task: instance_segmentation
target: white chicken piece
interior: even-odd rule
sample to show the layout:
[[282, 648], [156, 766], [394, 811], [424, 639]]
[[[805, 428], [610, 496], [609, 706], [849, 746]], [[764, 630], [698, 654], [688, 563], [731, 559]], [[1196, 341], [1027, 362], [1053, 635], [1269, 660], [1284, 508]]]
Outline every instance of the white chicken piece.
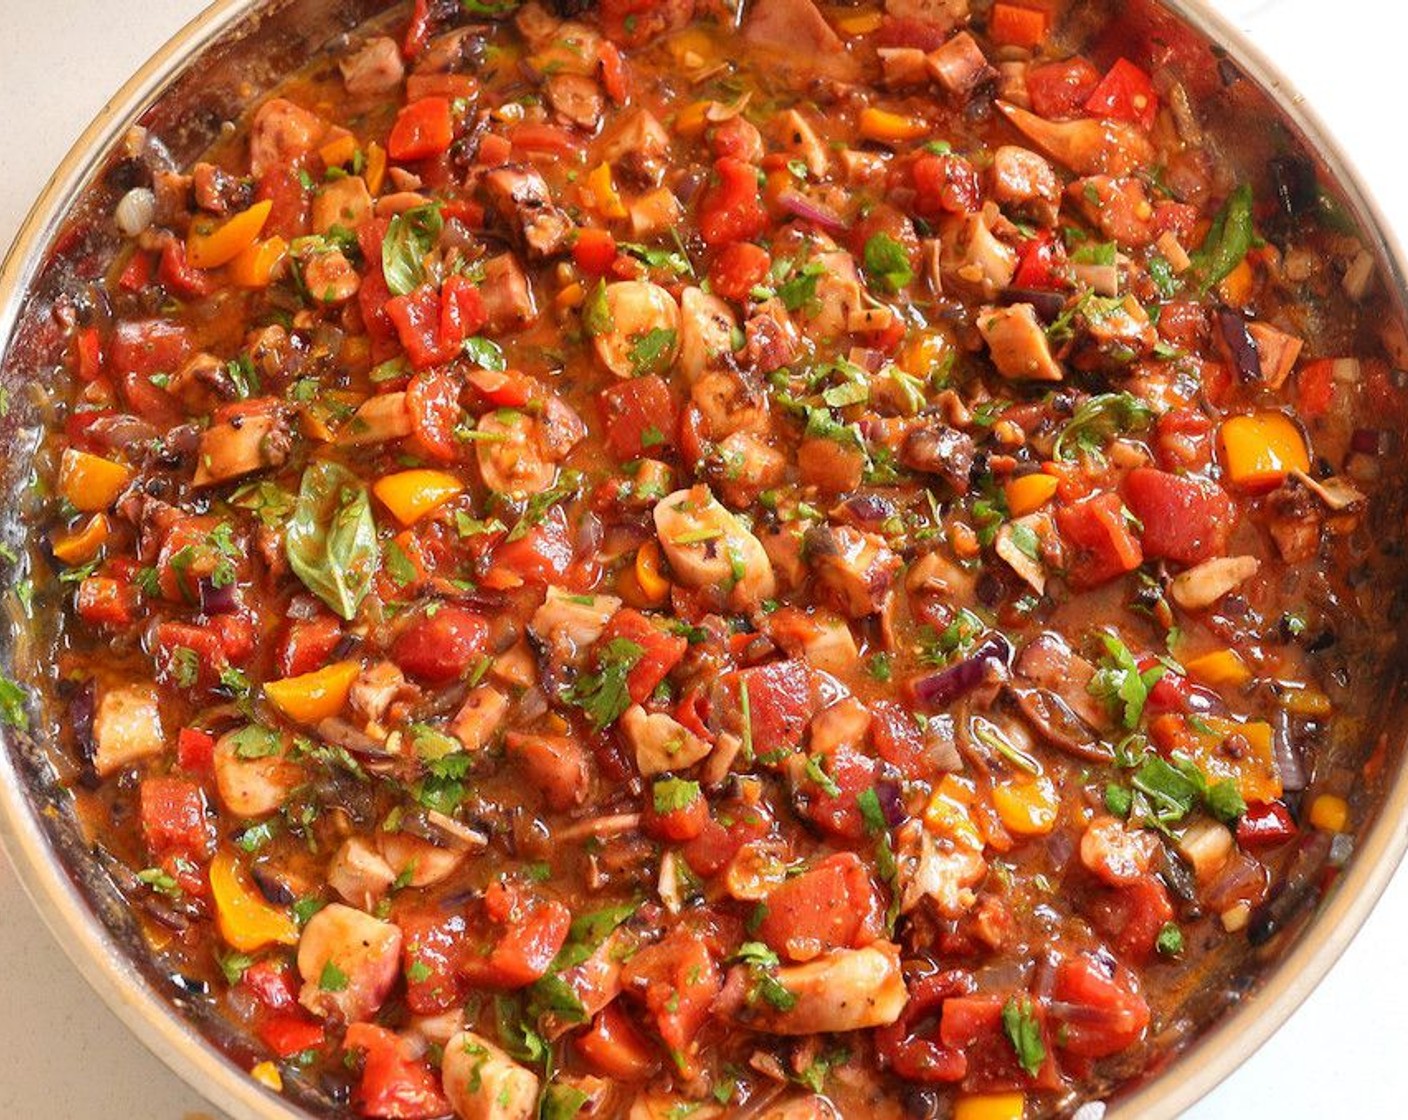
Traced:
[[805, 536], [805, 552], [821, 591], [839, 611], [851, 618], [863, 618], [881, 609], [891, 589], [895, 575], [903, 562], [887, 545], [883, 537], [845, 525], [812, 527]]
[[316, 114], [284, 98], [273, 98], [260, 106], [253, 118], [250, 134], [250, 167], [252, 176], [258, 179], [268, 171], [295, 165], [300, 157], [316, 148], [327, 131], [327, 123]]
[[918, 822], [911, 822], [897, 836], [896, 857], [902, 891], [900, 907], [902, 913], [910, 913], [927, 898], [932, 900], [941, 915], [952, 918], [960, 916], [974, 905], [977, 897], [973, 889], [986, 877], [987, 866], [980, 852], [968, 845], [945, 838], [937, 840]]
[[192, 483], [196, 487], [214, 485], [280, 464], [286, 459], [289, 443], [286, 432], [281, 440], [278, 436], [284, 430], [282, 422], [277, 416], [255, 414], [241, 417], [237, 420], [214, 424], [201, 434], [196, 468]]
[[444, 847], [403, 831], [389, 832], [380, 829], [377, 834], [377, 844], [380, 854], [390, 868], [396, 879], [403, 881], [406, 886], [419, 889], [442, 881], [454, 873], [466, 858], [467, 850], [462, 847]]
[[594, 326], [593, 344], [597, 357], [607, 370], [619, 377], [626, 378], [646, 372], [662, 372], [672, 365], [679, 349], [680, 331], [680, 308], [669, 291], [659, 285], [646, 281], [620, 281], [606, 285], [602, 298], [601, 321]]
[[348, 1024], [370, 1018], [378, 1010], [399, 977], [402, 934], [398, 926], [340, 903], [332, 903], [312, 916], [302, 931], [297, 952], [297, 967], [304, 982], [298, 999], [307, 1010], [321, 1017], [335, 1016]]
[[796, 1000], [787, 1011], [766, 1007], [755, 1007], [759, 1017], [749, 1019], [749, 1026], [772, 1034], [791, 1035], [854, 1031], [893, 1023], [900, 1017], [908, 998], [900, 966], [899, 948], [891, 942], [879, 941], [863, 948], [834, 950], [806, 963], [775, 969], [775, 980]]
[[1000, 207], [1016, 216], [1029, 218], [1043, 226], [1053, 226], [1057, 219], [1061, 198], [1060, 182], [1048, 161], [1036, 153], [1016, 145], [1003, 145], [994, 152], [989, 174], [992, 197]]
[[449, 727], [449, 731], [461, 744], [466, 751], [472, 753], [485, 749], [503, 725], [509, 708], [509, 700], [502, 692], [490, 685], [479, 685], [470, 691]]
[[733, 331], [738, 324], [733, 310], [724, 300], [697, 287], [687, 287], [681, 294], [680, 339], [678, 366], [686, 384], [693, 385], [705, 371], [723, 368], [725, 356], [732, 352]]
[[347, 91], [355, 96], [384, 93], [395, 88], [404, 78], [405, 70], [399, 45], [389, 36], [380, 36], [370, 40], [355, 52], [339, 61], [339, 68]]
[[812, 72], [840, 80], [847, 80], [855, 75], [858, 66], [845, 49], [845, 45], [811, 0], [757, 0], [748, 9], [742, 33], [746, 41], [769, 52], [780, 66]]
[[[982, 212], [956, 217], [944, 223], [940, 252], [940, 272], [943, 288], [975, 294], [985, 299], [992, 299], [1000, 291], [1010, 285], [1017, 268], [1016, 251], [995, 237], [989, 224], [996, 212], [995, 204], [988, 203]], [[988, 214], [988, 206], [993, 206], [993, 215]]]
[[659, 541], [676, 579], [688, 586], [717, 588], [730, 608], [750, 611], [775, 594], [776, 586], [771, 564], [758, 538], [703, 485], [675, 492], [656, 504], [653, 516]]
[[460, 1031], [445, 1044], [442, 1061], [443, 1087], [458, 1120], [527, 1120], [536, 1115], [539, 1083], [536, 1075], [517, 1063], [498, 1047], [473, 1031]]
[[611, 618], [622, 605], [621, 599], [608, 595], [579, 595], [559, 587], [549, 587], [543, 604], [535, 611], [528, 625], [529, 632], [549, 650], [555, 661], [572, 665], [581, 665], [587, 652], [601, 635]]
[[395, 872], [363, 837], [353, 836], [345, 840], [334, 855], [327, 868], [327, 879], [330, 886], [349, 904], [363, 910], [370, 911], [386, 894], [395, 880]]
[[360, 446], [379, 443], [411, 435], [412, 423], [405, 392], [393, 392], [373, 396], [363, 402], [338, 434], [338, 443], [349, 446]]
[[1053, 122], [1010, 103], [998, 100], [997, 107], [1019, 131], [1058, 162], [1080, 175], [1125, 175], [1149, 164], [1154, 155], [1153, 146], [1147, 137], [1134, 126], [1117, 121], [1086, 118], [1071, 121]]
[[1009, 380], [1060, 381], [1065, 377], [1062, 368], [1051, 353], [1049, 340], [1033, 306], [1028, 303], [1017, 303], [1006, 307], [986, 306], [982, 308], [977, 319], [978, 329], [988, 347], [991, 360], [1001, 375]]
[[618, 725], [636, 760], [640, 773], [647, 777], [671, 771], [683, 770], [697, 763], [710, 753], [711, 745], [667, 714], [647, 712], [642, 706], [633, 703], [621, 716]]
[[93, 724], [94, 754], [94, 767], [99, 777], [105, 777], [141, 759], [159, 754], [163, 749], [164, 736], [156, 690], [149, 685], [133, 684], [103, 690], [96, 707]]
[[374, 204], [364, 178], [359, 175], [347, 175], [323, 185], [316, 194], [312, 206], [312, 224], [315, 233], [323, 234], [336, 225], [353, 231], [372, 214]]
[[795, 159], [801, 160], [806, 167], [808, 174], [817, 179], [824, 179], [829, 167], [829, 153], [808, 121], [796, 109], [788, 109], [777, 115], [772, 124], [774, 134], [784, 153]]
[[481, 434], [475, 442], [476, 458], [484, 484], [494, 492], [519, 496], [541, 493], [552, 486], [557, 476], [557, 459], [548, 448], [543, 421], [537, 416], [511, 409], [500, 409], [479, 418], [475, 430]]
[[279, 809], [305, 776], [302, 766], [286, 757], [286, 746], [275, 732], [250, 726], [226, 733], [217, 740], [214, 750], [214, 772], [219, 800], [231, 814], [243, 818], [255, 818], [265, 816]]
[[1215, 557], [1183, 572], [1173, 579], [1170, 590], [1175, 602], [1185, 610], [1199, 610], [1210, 606], [1258, 572], [1261, 562], [1254, 556]]

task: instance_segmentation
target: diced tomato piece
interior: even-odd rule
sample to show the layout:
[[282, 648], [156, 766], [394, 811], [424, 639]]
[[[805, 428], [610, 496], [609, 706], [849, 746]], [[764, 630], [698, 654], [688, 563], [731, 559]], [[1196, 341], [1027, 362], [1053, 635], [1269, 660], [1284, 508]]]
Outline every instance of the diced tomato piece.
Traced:
[[283, 638], [278, 656], [278, 662], [282, 676], [300, 676], [324, 667], [342, 639], [341, 621], [332, 615], [325, 613], [308, 620], [299, 619], [291, 623]]
[[494, 551], [494, 563], [512, 571], [528, 582], [543, 584], [560, 581], [572, 566], [574, 555], [565, 514], [559, 506], [555, 508], [536, 526], [514, 541], [505, 540]]
[[705, 191], [700, 204], [697, 222], [701, 237], [706, 245], [713, 247], [754, 239], [761, 235], [767, 224], [767, 214], [761, 202], [757, 168], [731, 156], [717, 159], [714, 165], [714, 179]]
[[1110, 939], [1123, 958], [1140, 963], [1152, 956], [1160, 931], [1174, 916], [1167, 890], [1155, 876], [1146, 874], [1121, 887], [1103, 889], [1093, 896], [1088, 911], [1093, 927]]
[[603, 32], [611, 41], [627, 46], [639, 46], [647, 43], [663, 32], [678, 28], [682, 16], [687, 17], [693, 10], [693, 4], [683, 5], [655, 0], [602, 0], [599, 9]]
[[209, 624], [219, 640], [225, 656], [230, 663], [237, 666], [246, 664], [253, 653], [255, 641], [255, 628], [252, 619], [246, 614], [225, 613], [212, 617]]
[[575, 159], [581, 151], [581, 142], [574, 133], [556, 126], [536, 123], [527, 123], [514, 126], [508, 134], [513, 147], [523, 151], [546, 153], [568, 159]]
[[488, 625], [480, 615], [459, 606], [443, 605], [437, 610], [423, 614], [398, 634], [391, 647], [390, 656], [403, 671], [416, 678], [432, 684], [443, 684], [460, 678], [483, 653], [488, 634]]
[[1245, 813], [1239, 818], [1236, 833], [1237, 842], [1244, 849], [1253, 850], [1280, 845], [1296, 837], [1299, 830], [1287, 806], [1279, 800], [1268, 802], [1256, 802], [1249, 804]]
[[520, 408], [526, 406], [532, 398], [534, 385], [530, 377], [515, 370], [497, 370], [479, 369], [468, 372], [466, 379], [483, 401], [496, 408]]
[[617, 246], [614, 237], [608, 230], [589, 227], [579, 228], [572, 250], [574, 262], [586, 274], [593, 277], [603, 276], [608, 272], [616, 258]]
[[413, 445], [423, 457], [442, 462], [452, 462], [459, 458], [462, 445], [455, 435], [462, 413], [459, 401], [459, 381], [445, 371], [431, 371], [413, 376], [406, 390], [406, 403], [411, 419]]
[[603, 631], [598, 643], [603, 648], [614, 639], [626, 639], [639, 646], [643, 652], [628, 674], [627, 685], [632, 701], [643, 704], [684, 656], [688, 646], [687, 638], [670, 632], [634, 608], [623, 608], [615, 613]]
[[882, 47], [901, 47], [916, 48], [926, 52], [932, 51], [943, 45], [950, 35], [943, 23], [920, 18], [891, 16], [887, 14], [882, 17], [882, 24], [875, 37], [876, 45]]
[[1099, 72], [1086, 58], [1077, 56], [1069, 59], [1038, 64], [1030, 67], [1026, 75], [1026, 85], [1032, 108], [1039, 116], [1054, 120], [1074, 117], [1090, 97], [1102, 79]]
[[681, 843], [693, 840], [700, 836], [710, 819], [707, 800], [698, 790], [687, 804], [661, 812], [657, 808], [653, 790], [647, 790], [644, 811], [642, 815], [642, 831], [653, 838], [672, 843]]
[[483, 325], [486, 319], [482, 298], [474, 285], [464, 277], [456, 275], [447, 279], [441, 292], [428, 283], [403, 296], [391, 298], [385, 305], [385, 312], [414, 368], [419, 371], [447, 363], [458, 355], [465, 340]]
[[356, 1022], [347, 1027], [344, 1042], [346, 1049], [363, 1051], [361, 1080], [353, 1094], [353, 1103], [361, 1115], [386, 1120], [430, 1120], [450, 1114], [452, 1109], [440, 1089], [438, 1077], [427, 1063], [412, 1056], [411, 1044], [390, 1030], [364, 1022]]
[[403, 933], [403, 970], [406, 980], [406, 1004], [417, 1015], [436, 1015], [460, 1004], [464, 997], [464, 984], [456, 968], [464, 951], [467, 926], [464, 915], [432, 909], [397, 911], [395, 918]]
[[297, 165], [275, 167], [265, 172], [258, 182], [255, 194], [256, 201], [270, 201], [272, 205], [261, 232], [264, 237], [278, 236], [288, 241], [309, 233], [311, 208], [309, 192], [305, 187]]
[[305, 1051], [321, 1047], [326, 1039], [323, 1024], [303, 1013], [273, 1015], [261, 1019], [256, 1028], [256, 1034], [278, 1058], [285, 1059]]
[[719, 682], [725, 710], [742, 711], [741, 693], [746, 689], [753, 749], [759, 755], [794, 751], [799, 747], [807, 724], [816, 709], [812, 674], [806, 663], [799, 660], [788, 660], [736, 671], [725, 675]]
[[1066, 261], [1064, 249], [1049, 230], [1042, 230], [1034, 237], [1024, 242], [1020, 252], [1018, 267], [1012, 282], [1013, 287], [1043, 290], [1059, 290], [1066, 286], [1063, 272]]
[[453, 139], [453, 117], [449, 100], [444, 97], [427, 97], [404, 106], [399, 112], [387, 139], [387, 153], [392, 159], [402, 162], [415, 161], [429, 158], [447, 150]]
[[819, 827], [832, 835], [856, 841], [865, 835], [866, 827], [857, 800], [861, 793], [873, 787], [876, 779], [876, 761], [843, 744], [820, 764], [836, 790], [807, 776], [800, 787], [807, 798], [801, 812]]
[[191, 779], [167, 776], [152, 776], [142, 780], [139, 797], [141, 825], [144, 839], [150, 851], [159, 857], [172, 854], [199, 860], [208, 855], [213, 838], [212, 826], [206, 815], [206, 802], [201, 786]]
[[771, 255], [764, 249], [748, 241], [735, 241], [724, 248], [715, 258], [709, 269], [710, 284], [714, 292], [723, 298], [742, 303], [750, 297], [750, 293], [767, 278], [771, 265]]
[[1070, 1011], [1050, 1014], [1061, 1025], [1052, 1033], [1056, 1045], [1075, 1055], [1091, 1058], [1107, 1057], [1134, 1045], [1142, 1037], [1150, 1019], [1149, 1009], [1139, 990], [1134, 974], [1126, 967], [1109, 960], [1084, 954], [1065, 958], [1056, 969], [1052, 1000], [1070, 1007]]
[[85, 622], [96, 625], [126, 626], [136, 619], [140, 605], [140, 598], [136, 588], [125, 580], [92, 576], [81, 580], [75, 602], [75, 608], [78, 614]]
[[656, 457], [674, 445], [677, 425], [675, 402], [665, 381], [654, 374], [616, 382], [601, 391], [599, 399], [603, 425], [612, 450], [620, 459], [629, 460], [645, 456]]
[[1048, 12], [1015, 3], [996, 3], [993, 8], [989, 20], [989, 31], [995, 43], [1032, 49], [1040, 46], [1045, 40], [1050, 28], [1050, 16]]
[[195, 728], [182, 728], [178, 734], [177, 749], [177, 762], [182, 769], [192, 772], [205, 774], [211, 772], [213, 765], [213, 755], [215, 740], [209, 733]]
[[630, 95], [630, 75], [627, 62], [622, 52], [610, 40], [603, 40], [598, 48], [602, 84], [613, 103], [617, 105], [625, 105]]
[[1200, 216], [1198, 208], [1189, 204], [1163, 200], [1155, 203], [1152, 224], [1153, 233], [1157, 237], [1166, 232], [1174, 234], [1182, 243], [1192, 235]]
[[531, 984], [542, 977], [564, 943], [571, 923], [571, 912], [559, 902], [547, 901], [537, 905], [522, 920], [513, 920], [486, 956], [468, 955], [461, 959], [460, 972], [471, 985], [505, 989], [515, 989]]
[[640, 1080], [650, 1074], [658, 1064], [655, 1049], [617, 1003], [611, 1003], [596, 1016], [590, 1029], [575, 1037], [575, 1045], [579, 1053], [598, 1073], [622, 1081]]
[[1114, 119], [1136, 124], [1148, 132], [1153, 126], [1159, 109], [1159, 99], [1149, 75], [1126, 59], [1119, 58], [1084, 102], [1084, 110], [1091, 115], [1108, 119]]
[[922, 728], [912, 712], [901, 704], [886, 700], [879, 700], [868, 705], [872, 718], [869, 730], [874, 749], [880, 758], [894, 766], [906, 777], [913, 779], [927, 779], [933, 776], [933, 768], [930, 762], [930, 751]]
[[1153, 444], [1156, 459], [1161, 469], [1175, 473], [1203, 470], [1211, 462], [1213, 422], [1204, 413], [1195, 409], [1172, 409], [1160, 416], [1156, 424]]
[[[1046, 1011], [1042, 1004], [1021, 992], [1009, 997], [986, 995], [962, 996], [947, 999], [943, 1005], [940, 1039], [945, 1047], [962, 1052], [967, 1062], [962, 1085], [966, 1092], [985, 1092], [1021, 1089], [1032, 1085], [1044, 1089], [1056, 1089], [1062, 1086], [1048, 1027]], [[1023, 1008], [1036, 1024], [1046, 1049], [1046, 1059], [1033, 1078], [1023, 1068], [1005, 1030], [1003, 1011], [1009, 998], [1024, 1001]]]
[[257, 960], [245, 970], [239, 984], [246, 988], [264, 1008], [273, 1011], [285, 1010], [296, 1006], [298, 998], [298, 984], [290, 968], [271, 959]]
[[1142, 563], [1143, 557], [1139, 541], [1133, 534], [1118, 495], [1105, 492], [1064, 507], [1057, 512], [1058, 527], [1074, 553], [1068, 567], [1068, 578], [1074, 587], [1087, 588], [1099, 585], [1135, 569]]
[[622, 971], [622, 986], [639, 997], [666, 1047], [677, 1062], [688, 1066], [691, 1046], [700, 1030], [710, 1017], [712, 1004], [722, 988], [721, 973], [704, 940], [682, 927], [677, 927], [661, 941], [640, 950], [625, 962]]
[[979, 208], [981, 201], [981, 188], [976, 170], [970, 161], [961, 156], [925, 154], [918, 157], [913, 163], [912, 172], [915, 191], [915, 210], [922, 215], [935, 216], [945, 213], [959, 214], [971, 212]]
[[1124, 481], [1124, 498], [1130, 510], [1142, 525], [1141, 541], [1144, 555], [1192, 565], [1225, 552], [1236, 514], [1235, 507], [1226, 493], [1217, 484], [1142, 466], [1131, 471]]
[[807, 961], [821, 952], [844, 948], [859, 948], [877, 939], [883, 927], [883, 904], [862, 860], [852, 852], [834, 854], [770, 891], [765, 900], [766, 913], [757, 931], [759, 937], [786, 959]]
[[941, 1034], [947, 1003], [972, 994], [975, 985], [969, 974], [958, 969], [924, 976], [911, 983], [909, 998], [901, 1017], [895, 1022], [875, 1030], [876, 1053], [881, 1063], [904, 1080], [932, 1084], [961, 1082], [967, 1071], [967, 1059], [962, 1050], [945, 1044]]
[[706, 823], [698, 836], [684, 845], [682, 852], [691, 869], [700, 876], [707, 878], [717, 874], [725, 868], [745, 843], [766, 836], [771, 830], [772, 820], [763, 810], [751, 807], [746, 809], [717, 809], [714, 816]]
[[163, 622], [156, 628], [153, 653], [158, 679], [182, 691], [210, 689], [219, 683], [220, 675], [229, 665], [218, 635], [208, 628], [177, 622]]
[[79, 329], [75, 337], [75, 365], [77, 373], [82, 380], [91, 382], [101, 376], [103, 363], [101, 337], [97, 327]]
[[176, 373], [195, 350], [194, 339], [186, 326], [165, 320], [150, 319], [120, 322], [115, 329], [110, 344], [111, 373], [118, 377], [133, 374], [147, 377], [154, 373]]
[[508, 162], [512, 154], [512, 143], [505, 137], [491, 132], [485, 134], [481, 137], [476, 155], [476, 162], [482, 166], [491, 167], [500, 166]]
[[1296, 375], [1296, 396], [1299, 413], [1309, 419], [1317, 418], [1327, 413], [1334, 398], [1335, 384], [1334, 372], [1335, 362], [1331, 359], [1321, 359], [1302, 364]]

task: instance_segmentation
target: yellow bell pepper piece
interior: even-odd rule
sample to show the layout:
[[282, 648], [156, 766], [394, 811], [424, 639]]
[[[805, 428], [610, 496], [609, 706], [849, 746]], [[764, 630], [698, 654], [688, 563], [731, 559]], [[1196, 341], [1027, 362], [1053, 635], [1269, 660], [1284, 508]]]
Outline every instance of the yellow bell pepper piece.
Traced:
[[319, 147], [319, 156], [327, 168], [340, 167], [352, 160], [356, 154], [357, 148], [356, 138], [350, 133], [345, 132]]
[[233, 948], [241, 952], [254, 952], [270, 944], [296, 945], [300, 937], [293, 919], [285, 912], [269, 904], [257, 890], [229, 849], [220, 851], [211, 862], [209, 874], [212, 895], [216, 906], [217, 925], [223, 939]]
[[1342, 833], [1346, 831], [1349, 817], [1349, 809], [1345, 800], [1335, 795], [1321, 794], [1316, 797], [1311, 805], [1309, 816], [1310, 823], [1316, 828], [1328, 832]]
[[55, 557], [65, 564], [72, 566], [85, 564], [97, 556], [110, 534], [110, 523], [106, 514], [99, 512], [91, 516], [79, 529], [61, 535], [53, 541], [52, 547]]
[[1050, 778], [1043, 774], [1020, 778], [1012, 782], [993, 786], [992, 801], [1005, 828], [1015, 836], [1026, 837], [1046, 835], [1052, 831], [1059, 815], [1060, 799], [1056, 786]]
[[93, 513], [108, 509], [127, 485], [133, 473], [127, 466], [95, 455], [70, 448], [65, 450], [61, 459], [58, 484], [59, 493], [81, 512]]
[[839, 17], [835, 23], [841, 31], [849, 35], [862, 35], [872, 33], [880, 28], [882, 21], [881, 13], [877, 10]]
[[228, 263], [256, 241], [272, 209], [272, 200], [264, 200], [235, 215], [214, 229], [202, 229], [200, 222], [193, 225], [187, 239], [187, 258], [192, 266], [203, 269], [212, 269]]
[[374, 484], [373, 491], [377, 497], [391, 512], [403, 526], [409, 526], [463, 492], [464, 484], [456, 477], [443, 471], [428, 469], [412, 469], [385, 476]]
[[661, 551], [656, 541], [648, 540], [640, 546], [635, 557], [634, 570], [637, 583], [646, 602], [650, 605], [663, 605], [668, 599], [670, 592], [670, 581], [661, 573]]
[[250, 1076], [256, 1081], [275, 1092], [281, 1092], [283, 1085], [281, 1074], [275, 1063], [269, 1059], [258, 1063], [250, 1069]]
[[1303, 434], [1289, 417], [1278, 411], [1264, 411], [1235, 417], [1225, 420], [1218, 433], [1224, 467], [1232, 484], [1249, 491], [1262, 492], [1274, 489], [1283, 483], [1292, 470], [1309, 471], [1309, 453]]
[[888, 143], [913, 140], [926, 136], [931, 132], [931, 127], [927, 121], [868, 106], [862, 110], [859, 120], [859, 131], [862, 137], [869, 140]]
[[707, 100], [702, 100], [691, 103], [677, 115], [674, 124], [675, 131], [685, 138], [695, 138], [703, 134], [707, 126], [707, 115], [713, 103]]
[[1021, 1120], [1025, 1106], [1025, 1095], [1019, 1091], [961, 1096], [956, 1102], [952, 1114], [952, 1120]]
[[[1246, 803], [1273, 801], [1282, 794], [1282, 786], [1275, 766], [1271, 724], [1261, 721], [1244, 722], [1209, 716], [1190, 722], [1191, 736], [1187, 747], [1191, 758], [1210, 783], [1232, 779]], [[1223, 748], [1224, 741], [1234, 733], [1243, 740], [1246, 748], [1234, 754]]]
[[253, 289], [265, 288], [272, 282], [275, 270], [286, 254], [289, 245], [282, 237], [274, 236], [257, 242], [241, 251], [229, 265], [228, 277], [236, 286]]
[[1252, 679], [1252, 672], [1238, 654], [1228, 648], [1210, 652], [1188, 662], [1185, 666], [1191, 676], [1203, 683], [1213, 687], [1240, 687]]
[[628, 213], [613, 182], [611, 167], [608, 163], [602, 162], [587, 177], [587, 185], [593, 196], [596, 208], [603, 216], [609, 219], [625, 218]]
[[1281, 697], [1281, 704], [1284, 709], [1295, 714], [1310, 717], [1324, 717], [1330, 715], [1333, 709], [1332, 703], [1325, 693], [1317, 689], [1301, 687], [1294, 687], [1285, 689]]
[[387, 167], [387, 155], [385, 150], [378, 142], [372, 141], [367, 146], [367, 163], [364, 177], [370, 194], [374, 196], [379, 194], [384, 181]]
[[555, 304], [559, 309], [568, 310], [581, 306], [585, 300], [586, 292], [582, 284], [574, 282], [565, 286], [555, 297]]
[[947, 358], [952, 348], [950, 342], [942, 334], [926, 333], [918, 336], [906, 346], [899, 360], [900, 367], [907, 373], [921, 379], [927, 379], [938, 365]]
[[1035, 512], [1047, 503], [1055, 494], [1059, 483], [1055, 476], [1039, 472], [1026, 475], [1012, 480], [1003, 488], [1010, 516], [1016, 518]]
[[972, 816], [970, 807], [977, 793], [970, 781], [947, 774], [940, 782], [924, 812], [924, 822], [931, 832], [979, 852], [986, 844]]
[[1245, 257], [1218, 285], [1217, 290], [1222, 301], [1231, 306], [1239, 308], [1245, 306], [1251, 297], [1255, 277], [1252, 265]]
[[351, 688], [361, 671], [360, 663], [354, 661], [342, 661], [309, 673], [269, 682], [264, 685], [264, 693], [271, 704], [290, 719], [305, 724], [315, 724], [340, 712], [345, 705]]

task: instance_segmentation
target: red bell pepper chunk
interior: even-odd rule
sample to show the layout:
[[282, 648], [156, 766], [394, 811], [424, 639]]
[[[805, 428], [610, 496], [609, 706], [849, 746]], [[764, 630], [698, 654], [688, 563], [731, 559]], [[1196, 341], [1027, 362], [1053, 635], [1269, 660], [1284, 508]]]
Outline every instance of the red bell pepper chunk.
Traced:
[[140, 292], [150, 283], [153, 267], [153, 254], [144, 250], [135, 251], [123, 269], [118, 280], [119, 287], [128, 292]]
[[618, 1003], [612, 1003], [596, 1016], [590, 1029], [576, 1037], [575, 1045], [581, 1056], [601, 1074], [623, 1081], [637, 1081], [651, 1073], [658, 1064], [654, 1047], [635, 1025]]
[[369, 1023], [357, 1022], [347, 1027], [344, 1044], [348, 1050], [361, 1050], [364, 1054], [361, 1079], [353, 1095], [353, 1103], [360, 1115], [387, 1120], [430, 1120], [450, 1114], [452, 1110], [439, 1085], [439, 1078], [426, 1062], [412, 1057], [410, 1044], [392, 1031]]
[[1153, 127], [1159, 108], [1159, 99], [1149, 75], [1126, 59], [1120, 57], [1086, 99], [1083, 107], [1088, 114], [1103, 118], [1114, 119], [1136, 124], [1147, 131]]
[[556, 126], [541, 124], [520, 124], [510, 130], [509, 137], [512, 147], [524, 151], [545, 153], [573, 160], [581, 153], [581, 143], [574, 134]]
[[325, 1040], [325, 1030], [321, 1023], [301, 1013], [273, 1015], [260, 1021], [256, 1028], [256, 1034], [279, 1059], [286, 1059], [300, 1053], [321, 1047]]
[[1295, 838], [1298, 833], [1298, 828], [1287, 806], [1279, 801], [1250, 803], [1238, 822], [1236, 836], [1239, 846], [1248, 850], [1276, 846]]
[[172, 294], [185, 298], [203, 298], [215, 290], [215, 280], [206, 272], [193, 268], [187, 261], [184, 243], [174, 238], [167, 241], [161, 253], [158, 268], [158, 279]]
[[613, 235], [607, 230], [589, 227], [579, 229], [572, 250], [574, 262], [582, 271], [590, 276], [597, 277], [605, 275], [615, 260], [617, 253], [617, 247]]
[[450, 102], [446, 97], [425, 97], [405, 106], [398, 113], [387, 141], [387, 154], [398, 162], [410, 162], [429, 158], [448, 150], [453, 140], [453, 120]]
[[1078, 56], [1069, 59], [1035, 65], [1029, 68], [1026, 78], [1027, 89], [1033, 111], [1044, 118], [1055, 120], [1074, 116], [1087, 101], [1102, 79], [1099, 72], [1087, 59]]
[[726, 299], [742, 303], [749, 299], [751, 292], [767, 278], [771, 265], [771, 257], [765, 249], [746, 241], [739, 241], [726, 246], [715, 259], [709, 270], [710, 284], [715, 293]]
[[510, 922], [486, 957], [469, 953], [461, 961], [460, 972], [472, 985], [505, 989], [521, 988], [541, 978], [565, 942], [571, 923], [571, 912], [563, 905], [555, 901], [538, 902], [525, 916], [520, 914], [518, 908], [510, 915]]
[[1043, 230], [1023, 244], [1018, 266], [1013, 278], [1012, 286], [1016, 288], [1047, 290], [1058, 290], [1067, 286], [1061, 272], [1066, 260], [1064, 250], [1049, 230]]
[[241, 977], [240, 984], [247, 989], [264, 1008], [273, 1011], [287, 1010], [296, 1006], [298, 998], [298, 984], [289, 968], [267, 959], [255, 962], [246, 969]]

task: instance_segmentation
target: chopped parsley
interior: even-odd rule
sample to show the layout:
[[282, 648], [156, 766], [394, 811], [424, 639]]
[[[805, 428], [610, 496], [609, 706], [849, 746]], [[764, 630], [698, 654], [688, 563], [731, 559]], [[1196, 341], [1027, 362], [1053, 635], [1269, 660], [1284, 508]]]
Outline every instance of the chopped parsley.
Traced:
[[645, 651], [641, 645], [628, 639], [619, 637], [611, 640], [599, 656], [596, 670], [580, 676], [564, 694], [567, 702], [583, 710], [593, 730], [599, 732], [614, 723], [630, 705], [631, 701], [627, 680], [630, 672], [644, 655]]

